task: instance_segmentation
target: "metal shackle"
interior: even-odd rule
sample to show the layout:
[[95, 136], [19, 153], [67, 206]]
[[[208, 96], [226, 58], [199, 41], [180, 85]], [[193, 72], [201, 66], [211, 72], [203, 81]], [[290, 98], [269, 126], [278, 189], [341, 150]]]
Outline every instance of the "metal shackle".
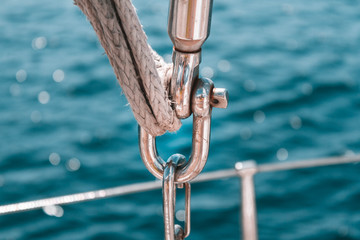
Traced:
[[201, 47], [209, 35], [210, 31], [212, 4], [212, 0], [170, 0], [168, 24], [168, 34], [173, 43], [174, 47], [172, 59], [173, 61], [173, 71], [170, 90], [170, 95], [174, 104], [175, 111], [178, 118], [183, 119], [189, 117], [191, 114], [191, 108], [190, 104], [192, 87], [199, 75], [199, 65], [201, 61]]
[[[212, 107], [221, 107], [225, 108], [227, 105], [227, 91], [224, 89], [218, 89], [214, 88], [212, 80], [205, 79], [198, 79], [197, 84], [194, 90], [192, 97], [193, 127], [192, 146], [192, 151], [187, 163], [177, 170], [176, 183], [182, 183], [190, 181], [196, 177], [203, 169], [207, 161], [209, 150], [210, 138], [211, 116]], [[141, 156], [146, 167], [157, 179], [163, 179], [163, 175], [166, 162], [158, 155], [156, 147], [156, 138], [146, 132], [143, 128], [139, 127], [139, 144]], [[219, 90], [223, 90], [223, 94], [218, 94]]]

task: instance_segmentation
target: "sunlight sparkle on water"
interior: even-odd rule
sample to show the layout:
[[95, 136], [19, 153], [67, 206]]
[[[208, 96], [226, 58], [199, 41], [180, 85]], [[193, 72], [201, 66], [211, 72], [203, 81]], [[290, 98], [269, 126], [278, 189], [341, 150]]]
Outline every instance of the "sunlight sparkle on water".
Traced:
[[49, 160], [51, 164], [55, 166], [58, 165], [59, 165], [59, 164], [61, 160], [61, 158], [59, 154], [57, 153], [51, 153], [49, 156]]
[[57, 82], [62, 82], [64, 80], [65, 74], [63, 70], [59, 69], [58, 69], [54, 71], [52, 76], [54, 81]]
[[255, 112], [253, 116], [254, 121], [257, 123], [263, 123], [265, 121], [266, 117], [264, 112], [259, 110]]
[[212, 78], [214, 74], [214, 71], [211, 67], [207, 66], [205, 68], [204, 66], [201, 70], [201, 74], [203, 77]]
[[218, 69], [222, 72], [229, 72], [231, 69], [231, 65], [229, 61], [222, 59], [224, 60], [220, 60], [217, 65]]
[[21, 83], [22, 82], [24, 82], [26, 80], [27, 76], [27, 72], [25, 70], [21, 69], [20, 70], [16, 72], [16, 80]]
[[38, 95], [38, 101], [42, 104], [47, 104], [49, 102], [50, 98], [50, 94], [46, 91], [41, 91]]
[[21, 93], [21, 89], [19, 85], [20, 84], [15, 84], [17, 83], [11, 85], [9, 90], [11, 95], [14, 96], [19, 96]]
[[62, 207], [61, 206], [51, 205], [50, 206], [46, 206], [42, 208], [45, 214], [50, 215], [48, 216], [62, 217], [64, 213], [64, 211]]
[[66, 167], [68, 171], [75, 171], [79, 170], [79, 169], [81, 165], [80, 161], [76, 158], [72, 158], [68, 160], [66, 164]]
[[42, 116], [40, 112], [36, 110], [32, 112], [30, 116], [31, 121], [34, 123], [38, 123], [42, 120]]
[[35, 50], [39, 50], [45, 48], [47, 44], [47, 39], [45, 37], [41, 36], [41, 37], [34, 38], [32, 41], [32, 48]]
[[185, 210], [178, 210], [175, 215], [175, 216], [177, 220], [182, 222], [185, 221]]
[[277, 155], [278, 160], [282, 161], [287, 160], [288, 156], [288, 151], [284, 148], [280, 148], [277, 152], [276, 157]]
[[301, 118], [297, 116], [294, 116], [290, 118], [290, 124], [293, 129], [297, 129], [296, 130], [301, 128], [302, 126], [302, 122]]

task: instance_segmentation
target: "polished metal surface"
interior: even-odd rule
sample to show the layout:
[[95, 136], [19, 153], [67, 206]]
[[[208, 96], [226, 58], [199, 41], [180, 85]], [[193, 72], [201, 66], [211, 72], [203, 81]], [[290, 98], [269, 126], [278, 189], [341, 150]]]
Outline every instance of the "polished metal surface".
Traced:
[[66, 195], [55, 197], [23, 202], [5, 205], [0, 206], [0, 215], [20, 212], [25, 211], [34, 210], [45, 207], [49, 206], [58, 205], [63, 205], [76, 203], [106, 198], [131, 194], [141, 192], [153, 190], [161, 188], [161, 181], [152, 181], [150, 182], [145, 182], [110, 188], [92, 191], [80, 193]]
[[[43, 207], [55, 205], [63, 205], [70, 204], [119, 196], [154, 190], [161, 188], [161, 181], [152, 181], [150, 182], [145, 182], [110, 188], [80, 193], [72, 194], [49, 198], [11, 204], [0, 206], [0, 215], [15, 213], [25, 211], [35, 210]], [[360, 163], [360, 155], [356, 155], [354, 156], [348, 156], [334, 157], [310, 160], [305, 160], [290, 162], [286, 162], [276, 163], [257, 165], [257, 173], [275, 171], [292, 170], [296, 169], [318, 167], [334, 165]], [[196, 177], [191, 183], [195, 183], [212, 181], [220, 179], [230, 178], [238, 176], [238, 171], [235, 169], [227, 169], [204, 173]]]
[[177, 51], [173, 51], [173, 62], [174, 66], [172, 76], [170, 90], [170, 94], [178, 118], [183, 119], [188, 118], [191, 114], [191, 92], [195, 81], [199, 75], [199, 66], [201, 59], [201, 52], [193, 53], [186, 53]]
[[213, 88], [211, 96], [211, 103], [212, 107], [221, 108], [227, 108], [228, 104], [228, 91], [224, 88]]
[[210, 31], [211, 20], [212, 4], [212, 0], [170, 0], [169, 12], [168, 25], [168, 33], [173, 43], [176, 50], [183, 52], [195, 52], [199, 51], [202, 45], [205, 41], [209, 35]]
[[274, 163], [258, 165], [257, 170], [258, 168], [258, 172], [265, 172], [276, 171], [289, 170], [305, 168], [320, 167], [340, 164], [353, 163], [359, 162], [360, 158], [360, 155], [355, 155], [353, 156], [347, 156], [335, 157], [323, 158], [307, 160], [290, 162], [292, 161], [278, 163]]
[[183, 239], [189, 235], [190, 231], [190, 183], [184, 183], [185, 189], [185, 231], [179, 225], [175, 225], [175, 214], [176, 194], [176, 190], [175, 177], [177, 169], [180, 167], [184, 159], [183, 159], [182, 155], [175, 154], [170, 157], [167, 162], [165, 166], [163, 177], [163, 205], [164, 223], [164, 227], [165, 239], [168, 240]]
[[188, 237], [190, 233], [191, 229], [191, 186], [189, 182], [185, 183], [184, 182], [185, 188], [185, 223], [184, 238]]
[[165, 167], [165, 162], [158, 154], [156, 146], [156, 138], [149, 134], [139, 125], [138, 128], [138, 135], [140, 152], [141, 158], [145, 166], [151, 174], [153, 174], [156, 178], [161, 180], [163, 175], [163, 170]]
[[190, 104], [192, 87], [194, 82], [198, 77], [199, 73], [199, 66], [201, 59], [201, 47], [209, 35], [210, 31], [212, 4], [212, 0], [170, 0], [168, 24], [168, 34], [174, 45], [173, 56], [173, 72], [171, 80], [170, 95], [174, 104], [174, 108], [178, 118], [183, 119], [189, 117], [191, 114], [191, 109]]
[[[193, 93], [192, 98], [193, 126], [192, 149], [191, 155], [185, 166], [178, 171], [175, 182], [180, 183], [189, 182], [197, 176], [201, 172], [205, 165], [207, 160], [209, 150], [210, 138], [211, 112], [212, 108], [210, 102], [213, 85], [212, 81], [208, 79], [199, 79]], [[157, 154], [155, 138], [140, 127], [139, 130], [139, 144], [141, 156], [144, 163], [147, 168], [153, 175], [159, 179], [163, 179], [164, 160]]]
[[243, 240], [258, 240], [257, 233], [257, 223], [255, 195], [255, 191], [253, 177], [255, 173], [256, 175], [257, 169], [255, 161], [246, 161], [241, 163], [237, 163], [235, 166], [238, 174], [241, 178], [240, 183], [241, 181], [241, 217], [240, 221], [243, 229], [242, 233], [243, 237]]
[[177, 184], [177, 187], [183, 189], [181, 188], [185, 188], [185, 208], [184, 231], [184, 238], [188, 237], [190, 233], [191, 229], [191, 186], [189, 182], [185, 183]]
[[[163, 183], [162, 187], [163, 197], [163, 204], [164, 226], [164, 235], [166, 240], [175, 240], [175, 203], [176, 199], [175, 172], [177, 165], [171, 161], [166, 163], [163, 176]], [[183, 231], [178, 231], [177, 234], [179, 234]]]

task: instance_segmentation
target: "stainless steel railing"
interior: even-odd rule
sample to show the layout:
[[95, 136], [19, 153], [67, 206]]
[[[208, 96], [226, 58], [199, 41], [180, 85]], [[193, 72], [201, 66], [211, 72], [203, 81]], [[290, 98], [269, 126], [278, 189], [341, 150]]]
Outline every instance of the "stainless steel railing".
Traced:
[[[222, 170], [204, 173], [195, 178], [191, 183], [203, 182], [232, 177], [239, 177], [241, 182], [241, 197], [242, 207], [241, 220], [243, 236], [244, 240], [257, 240], [257, 222], [256, 218], [255, 189], [253, 180], [253, 176], [258, 173], [306, 168], [319, 167], [334, 165], [356, 163], [360, 162], [360, 155], [346, 156], [289, 162], [283, 162], [257, 165], [255, 161], [236, 162], [235, 169]], [[75, 203], [99, 199], [112, 197], [160, 189], [161, 185], [161, 181], [146, 182], [98, 190], [55, 197], [37, 200], [4, 205], [0, 205], [0, 215], [15, 213], [25, 211], [33, 210], [49, 206], [70, 204]]]

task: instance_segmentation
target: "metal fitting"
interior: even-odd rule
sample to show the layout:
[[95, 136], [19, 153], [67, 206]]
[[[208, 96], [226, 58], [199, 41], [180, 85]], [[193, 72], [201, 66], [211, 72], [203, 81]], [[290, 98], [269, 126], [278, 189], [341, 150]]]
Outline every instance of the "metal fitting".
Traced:
[[251, 160], [242, 162], [238, 162], [235, 164], [235, 168], [239, 177], [241, 178], [241, 222], [243, 231], [242, 232], [243, 238], [241, 239], [248, 240], [258, 240], [257, 231], [257, 218], [256, 209], [255, 192], [254, 181], [253, 177], [258, 171], [258, 169], [255, 161]]
[[170, 91], [170, 95], [172, 99], [173, 105], [178, 118], [183, 119], [188, 118], [191, 114], [191, 91], [193, 86], [194, 80], [198, 78], [199, 74], [199, 66], [201, 59], [201, 52], [193, 53], [186, 53], [175, 51], [173, 53], [173, 64], [174, 64], [171, 82]]
[[191, 114], [190, 97], [191, 99], [191, 90], [195, 79], [197, 79], [199, 75], [199, 66], [201, 59], [201, 47], [209, 35], [210, 31], [212, 4], [212, 0], [170, 0], [168, 27], [168, 33], [174, 45], [173, 56], [173, 60], [174, 68], [172, 77], [170, 94], [174, 104], [174, 108], [178, 118], [183, 119], [189, 117]]
[[212, 6], [213, 0], [170, 0], [169, 14], [168, 25], [168, 33], [174, 45], [175, 50], [177, 51], [190, 53], [200, 51], [201, 47], [209, 35], [210, 31], [211, 21]]
[[[164, 169], [163, 180], [163, 206], [164, 220], [164, 224], [165, 240], [182, 240], [187, 237], [190, 233], [190, 198], [191, 192], [190, 183], [183, 183], [180, 187], [175, 185], [175, 177], [178, 169], [182, 163], [183, 158], [177, 154], [173, 154], [168, 160], [166, 164]], [[184, 229], [179, 225], [175, 224], [175, 215], [176, 193], [175, 189], [185, 187], [185, 218]]]
[[[207, 161], [209, 149], [210, 139], [211, 116], [212, 104], [211, 99], [213, 99], [211, 96], [214, 91], [213, 82], [208, 79], [198, 79], [197, 84], [192, 96], [193, 125], [192, 148], [192, 152], [187, 162], [177, 171], [176, 182], [181, 183], [188, 182], [195, 178], [203, 169]], [[163, 175], [166, 162], [157, 154], [156, 143], [156, 138], [147, 133], [143, 128], [139, 127], [139, 144], [141, 156], [146, 167], [157, 179], [163, 179]], [[224, 98], [220, 101], [227, 104], [227, 94], [223, 93]]]

